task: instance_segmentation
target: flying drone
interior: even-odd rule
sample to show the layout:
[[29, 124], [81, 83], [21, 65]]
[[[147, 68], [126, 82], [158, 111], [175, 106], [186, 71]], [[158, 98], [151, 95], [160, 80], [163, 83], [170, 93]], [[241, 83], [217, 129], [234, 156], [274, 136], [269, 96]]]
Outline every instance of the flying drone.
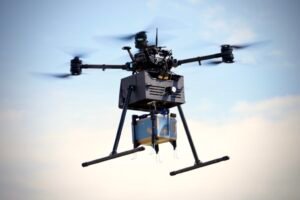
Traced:
[[[59, 75], [58, 77], [63, 78], [80, 75], [84, 69], [119, 69], [131, 72], [130, 76], [121, 79], [119, 98], [119, 106], [122, 110], [122, 112], [112, 150], [109, 156], [82, 163], [82, 167], [85, 167], [127, 155], [145, 150], [145, 146], [151, 146], [158, 154], [160, 145], [164, 143], [170, 143], [175, 150], [177, 143], [177, 125], [176, 114], [170, 112], [171, 108], [177, 107], [194, 159], [195, 163], [191, 166], [178, 170], [170, 172], [171, 176], [206, 166], [224, 161], [229, 160], [228, 156], [222, 157], [205, 162], [200, 161], [189, 130], [181, 105], [185, 103], [184, 82], [184, 77], [173, 72], [172, 69], [184, 64], [198, 62], [200, 66], [202, 61], [219, 58], [219, 61], [212, 61], [211, 64], [230, 63], [234, 63], [233, 50], [245, 48], [252, 44], [238, 45], [221, 45], [221, 49], [219, 53], [183, 59], [175, 59], [172, 55], [172, 51], [158, 45], [158, 30], [156, 30], [155, 44], [149, 44], [146, 31], [142, 31], [119, 38], [128, 41], [135, 39], [135, 47], [138, 51], [134, 55], [131, 51], [131, 47], [125, 45], [122, 49], [128, 52], [131, 61], [121, 65], [99, 64], [84, 64], [79, 56], [75, 56], [70, 62], [70, 74]], [[126, 115], [127, 110], [143, 111], [148, 114], [136, 115], [132, 115], [132, 133], [133, 149], [122, 152], [117, 152], [118, 147]]]

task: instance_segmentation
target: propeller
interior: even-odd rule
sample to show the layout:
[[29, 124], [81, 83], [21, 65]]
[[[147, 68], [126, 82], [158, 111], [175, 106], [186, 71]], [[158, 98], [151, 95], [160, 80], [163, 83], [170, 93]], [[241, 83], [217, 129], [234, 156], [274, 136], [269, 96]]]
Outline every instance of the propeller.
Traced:
[[34, 72], [33, 75], [38, 76], [44, 78], [60, 79], [67, 79], [71, 77], [72, 75], [69, 73], [46, 73]]
[[206, 62], [203, 64], [208, 65], [215, 66], [220, 64], [224, 62], [221, 61], [210, 61]]
[[[174, 32], [174, 30], [178, 30], [180, 28], [187, 28], [186, 24], [182, 21], [178, 21], [177, 19], [170, 18], [163, 16], [159, 16], [154, 18], [150, 22], [147, 26], [143, 26], [140, 30], [140, 31], [127, 34], [119, 35], [97, 35], [93, 37], [95, 40], [103, 45], [103, 43], [107, 43], [112, 44], [118, 44], [118, 42], [129, 42], [133, 40], [139, 34], [149, 34], [149, 32], [156, 32], [155, 34], [155, 38], [152, 38], [152, 33], [149, 41], [149, 36], [148, 38], [148, 45], [150, 46], [158, 44], [158, 42], [164, 42], [170, 39], [170, 33], [166, 35], [164, 34], [170, 32]], [[156, 30], [158, 26], [161, 33], [162, 30], [164, 33], [159, 39], [160, 40], [156, 39], [158, 34]], [[173, 38], [174, 36], [175, 35], [171, 35]]]
[[[158, 43], [163, 43], [169, 40], [174, 38], [175, 36], [171, 34], [163, 33], [165, 34], [160, 35], [160, 37], [158, 37], [158, 28], [155, 28], [154, 34], [155, 34], [154, 38], [153, 35], [149, 36], [148, 33], [150, 32], [150, 28], [149, 30], [143, 30], [132, 34], [128, 34], [120, 36], [112, 36], [108, 38], [114, 40], [115, 40], [123, 42], [128, 42], [133, 41], [135, 37], [143, 36], [141, 35], [146, 34], [148, 38], [148, 45], [150, 46], [154, 45], [155, 46], [159, 46]], [[153, 31], [151, 28], [151, 32]]]
[[[98, 35], [93, 38], [102, 44], [106, 42], [112, 41], [127, 42], [131, 42], [135, 37], [139, 37], [139, 35], [144, 35], [154, 31], [156, 36], [157, 34], [158, 36], [156, 29], [158, 27], [160, 27], [160, 30], [167, 30], [172, 29], [172, 23], [175, 23], [171, 20], [163, 20], [155, 19], [149, 25], [137, 32], [127, 34], [119, 35], [111, 35], [113, 36]], [[153, 41], [149, 41], [149, 43], [154, 45], [158, 43], [156, 37], [155, 38]]]
[[[266, 43], [268, 41], [257, 41], [259, 42], [254, 42], [241, 44], [229, 45], [222, 45], [221, 48], [228, 46], [229, 47], [235, 50], [241, 50], [253, 47], [257, 47], [258, 46]], [[208, 61], [203, 64], [207, 65], [218, 65], [224, 63], [222, 60], [211, 60], [213, 61]]]
[[240, 50], [241, 50], [252, 47], [256, 47], [267, 43], [269, 41], [258, 41], [256, 42], [246, 43], [240, 44], [230, 45], [233, 49]]
[[143, 31], [140, 31], [136, 33], [123, 35], [124, 36], [118, 36], [112, 37], [117, 40], [123, 41], [127, 42], [125, 41], [130, 41], [134, 39], [136, 35], [143, 34], [145, 34], [149, 31], [145, 30], [141, 30]]
[[61, 50], [65, 53], [70, 56], [74, 58], [76, 57], [81, 58], [86, 58], [90, 56], [97, 51], [96, 49], [88, 48], [81, 48], [77, 49], [71, 48], [72, 49], [67, 49]]
[[55, 78], [65, 79], [70, 77], [73, 76], [69, 73], [55, 73], [51, 74], [48, 74], [51, 76]]
[[[70, 67], [71, 62], [80, 62], [81, 65], [81, 58], [86, 58], [96, 51], [95, 49], [89, 49], [85, 48], [87, 49], [76, 50], [72, 49], [65, 50], [65, 49], [62, 51], [72, 57], [72, 60], [69, 62], [64, 64], [64, 66], [68, 65]], [[62, 79], [68, 79], [74, 76], [81, 74], [81, 68], [76, 70], [80, 70], [80, 72], [73, 73], [38, 73], [33, 73], [36, 75], [41, 76], [45, 78]], [[68, 72], [70, 69], [69, 67], [69, 69]]]
[[108, 42], [125, 42], [129, 42], [133, 40], [137, 36], [135, 35], [142, 34], [147, 34], [150, 30], [150, 28], [149, 28], [133, 33], [119, 35], [105, 36], [106, 35], [98, 36], [94, 36], [94, 39], [102, 44]]

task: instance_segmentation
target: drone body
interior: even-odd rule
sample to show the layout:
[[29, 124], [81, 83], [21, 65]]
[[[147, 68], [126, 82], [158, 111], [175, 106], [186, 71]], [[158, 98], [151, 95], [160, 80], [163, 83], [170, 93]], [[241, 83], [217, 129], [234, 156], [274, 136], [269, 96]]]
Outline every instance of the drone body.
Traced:
[[168, 109], [181, 104], [185, 103], [184, 92], [184, 87], [183, 76], [173, 74], [168, 76], [164, 76], [165, 79], [160, 79], [153, 76], [149, 72], [145, 71], [140, 72], [132, 75], [121, 80], [119, 99], [119, 109], [124, 107], [126, 97], [128, 93], [128, 86], [134, 86], [134, 91], [132, 94], [128, 104], [128, 109], [135, 110], [139, 110], [149, 112], [154, 109], [159, 110]]
[[[131, 61], [122, 65], [90, 64], [83, 64], [79, 57], [75, 56], [70, 63], [70, 69], [71, 75], [80, 75], [83, 69], [95, 68], [104, 70], [107, 69], [120, 69], [130, 71], [131, 75], [121, 80], [119, 98], [119, 106], [122, 110], [121, 117], [112, 151], [110, 155], [106, 157], [82, 163], [83, 167], [123, 156], [144, 150], [143, 145], [148, 145], [153, 147], [158, 154], [159, 148], [159, 144], [170, 142], [175, 150], [176, 146], [177, 134], [177, 124], [176, 115], [170, 112], [170, 108], [177, 107], [195, 160], [194, 165], [183, 169], [171, 172], [170, 175], [174, 175], [216, 163], [223, 161], [228, 160], [228, 156], [223, 157], [206, 162], [201, 162], [198, 157], [195, 147], [182, 110], [181, 105], [185, 103], [184, 86], [183, 76], [177, 75], [171, 69], [187, 63], [196, 62], [200, 63], [202, 61], [221, 57], [222, 61], [212, 62], [212, 64], [227, 63], [233, 63], [234, 58], [232, 53], [234, 48], [244, 48], [240, 46], [222, 45], [220, 53], [179, 60], [173, 58], [172, 51], [158, 46], [158, 35], [156, 30], [156, 38], [155, 45], [148, 45], [146, 31], [142, 31], [123, 38], [125, 40], [135, 39], [135, 46], [139, 51], [133, 55], [130, 50], [131, 48], [127, 46], [123, 47], [129, 54]], [[132, 115], [133, 145], [134, 149], [119, 153], [117, 151], [126, 115], [127, 109], [148, 112], [148, 114], [136, 115]]]

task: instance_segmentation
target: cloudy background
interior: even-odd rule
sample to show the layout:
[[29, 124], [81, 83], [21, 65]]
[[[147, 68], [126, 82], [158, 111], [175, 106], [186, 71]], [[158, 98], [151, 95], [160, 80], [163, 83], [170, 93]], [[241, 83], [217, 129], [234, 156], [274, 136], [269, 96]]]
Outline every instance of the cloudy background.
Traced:
[[[244, 1], [233, 0], [225, 1], [190, 0], [106, 1], [76, 1], [0, 0], [0, 58], [1, 64], [0, 83], [0, 160], [0, 199], [138, 199], [246, 199], [299, 199], [300, 174], [299, 137], [300, 124], [299, 35], [299, 2], [295, 0], [281, 1], [262, 0]], [[161, 44], [171, 48], [178, 59], [218, 52], [220, 44], [229, 43], [234, 44], [261, 41], [262, 45], [234, 53], [237, 63], [230, 65], [223, 64], [218, 67], [200, 67], [195, 64], [181, 66], [174, 71], [185, 76], [186, 103], [183, 107], [200, 159], [204, 161], [228, 154], [232, 160], [171, 177], [168, 172], [194, 164], [193, 158], [179, 119], [178, 150], [174, 153], [170, 145], [163, 144], [158, 158], [150, 147], [143, 152], [86, 168], [81, 168], [81, 162], [108, 155], [111, 150], [121, 110], [117, 108], [120, 77], [129, 76], [128, 72], [116, 71], [86, 71], [84, 75], [66, 80], [50, 79], [44, 73], [67, 72], [70, 53], [84, 50], [92, 53], [83, 61], [89, 63], [125, 63], [129, 58], [120, 48], [127, 43], [118, 43], [104, 38], [143, 30], [148, 24], [160, 27]], [[132, 148], [131, 139], [130, 115], [135, 113], [130, 111], [127, 117], [119, 149], [126, 150]], [[150, 31], [149, 38], [155, 34]]]

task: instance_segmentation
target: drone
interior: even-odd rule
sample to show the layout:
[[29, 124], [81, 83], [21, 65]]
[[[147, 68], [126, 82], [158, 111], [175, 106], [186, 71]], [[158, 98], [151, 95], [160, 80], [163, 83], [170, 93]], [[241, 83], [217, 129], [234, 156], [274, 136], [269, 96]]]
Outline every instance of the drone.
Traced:
[[[59, 78], [65, 78], [71, 76], [78, 76], [86, 69], [119, 69], [131, 72], [130, 76], [121, 79], [119, 95], [119, 107], [122, 111], [112, 150], [108, 156], [82, 163], [82, 167], [85, 167], [145, 150], [145, 146], [151, 146], [158, 154], [160, 145], [164, 143], [170, 143], [175, 150], [177, 146], [177, 123], [176, 114], [170, 112], [171, 108], [177, 107], [195, 162], [192, 166], [170, 172], [171, 176], [186, 172], [223, 161], [229, 160], [229, 156], [224, 156], [219, 158], [204, 162], [199, 159], [195, 146], [182, 109], [181, 105], [185, 103], [184, 82], [184, 77], [173, 72], [172, 69], [188, 63], [198, 62], [200, 66], [203, 60], [220, 59], [217, 61], [211, 61], [211, 64], [234, 63], [234, 59], [233, 50], [246, 48], [252, 44], [238, 45], [230, 45], [228, 44], [222, 45], [219, 53], [178, 60], [173, 57], [172, 51], [158, 45], [158, 29], [156, 29], [155, 44], [149, 44], [147, 37], [147, 31], [142, 31], [122, 37], [121, 39], [127, 41], [134, 40], [137, 52], [133, 54], [130, 46], [124, 46], [122, 49], [128, 52], [131, 61], [121, 65], [101, 64], [84, 64], [79, 56], [75, 56], [70, 62], [70, 74], [60, 75]], [[127, 110], [142, 111], [148, 114], [136, 115], [132, 115], [132, 135], [133, 149], [122, 152], [117, 152], [118, 147], [122, 132]]]

